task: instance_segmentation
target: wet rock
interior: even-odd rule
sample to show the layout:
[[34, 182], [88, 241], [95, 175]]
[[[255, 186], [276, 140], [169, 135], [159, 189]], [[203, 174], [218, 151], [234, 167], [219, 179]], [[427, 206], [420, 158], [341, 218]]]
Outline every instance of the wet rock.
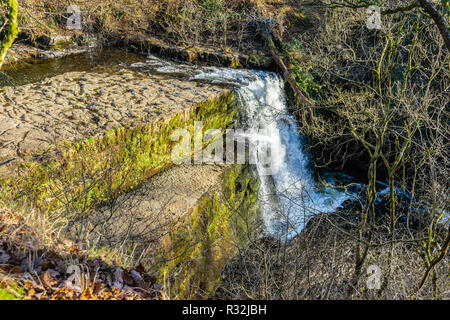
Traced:
[[36, 43], [45, 49], [48, 49], [56, 47], [66, 46], [74, 43], [71, 36], [55, 35], [43, 35], [37, 38], [36, 39]]

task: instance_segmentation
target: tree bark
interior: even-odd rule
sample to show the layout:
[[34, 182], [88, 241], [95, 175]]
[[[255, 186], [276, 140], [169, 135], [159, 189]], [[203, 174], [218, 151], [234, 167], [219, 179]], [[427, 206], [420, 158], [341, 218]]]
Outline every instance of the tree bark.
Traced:
[[305, 97], [300, 89], [292, 78], [290, 73], [283, 60], [279, 53], [275, 43], [281, 43], [280, 39], [276, 39], [271, 28], [267, 27], [263, 29], [262, 35], [263, 37], [269, 47], [269, 51], [271, 55], [273, 60], [279, 69], [285, 81], [289, 84], [295, 95], [297, 99], [298, 106], [303, 106], [310, 105], [310, 103], [306, 97]]
[[307, 99], [303, 94], [297, 85], [292, 79], [289, 71], [279, 54], [277, 53], [276, 49], [272, 48], [269, 50], [274, 61], [280, 70], [281, 74], [282, 72], [283, 77], [288, 83], [294, 92], [300, 105], [307, 105], [310, 103]]

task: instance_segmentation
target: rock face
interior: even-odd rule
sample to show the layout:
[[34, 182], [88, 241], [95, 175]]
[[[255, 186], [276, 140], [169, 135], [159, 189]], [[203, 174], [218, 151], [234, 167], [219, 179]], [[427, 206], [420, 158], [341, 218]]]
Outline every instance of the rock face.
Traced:
[[147, 264], [151, 262], [157, 255], [165, 235], [173, 229], [175, 223], [184, 221], [185, 217], [205, 194], [212, 194], [220, 188], [227, 165], [196, 165], [192, 166], [182, 165], [168, 170], [152, 178], [137, 189], [127, 194], [122, 195], [114, 203], [93, 212], [86, 216], [80, 218], [74, 225], [73, 236], [77, 236], [77, 228], [81, 225], [97, 225], [94, 236], [99, 243], [115, 246], [125, 246], [130, 247], [139, 246], [144, 253]]
[[45, 150], [51, 144], [62, 139], [73, 140], [92, 137], [119, 126], [139, 124], [170, 116], [179, 112], [185, 112], [203, 100], [219, 95], [225, 89], [211, 85], [200, 86], [196, 83], [138, 73], [123, 68], [118, 73], [94, 72], [70, 72], [47, 79], [42, 82], [16, 87], [1, 87], [0, 104], [0, 173], [2, 164], [13, 162], [24, 157], [28, 154]]
[[37, 44], [38, 44], [44, 48], [50, 48], [73, 44], [72, 36], [56, 35], [45, 35], [38, 37], [36, 40]]
[[[28, 194], [30, 202], [49, 212], [56, 212], [67, 205], [57, 197], [48, 197], [63, 184], [64, 192], [74, 206], [66, 230], [69, 238], [79, 241], [89, 240], [99, 246], [120, 250], [138, 250], [149, 264], [157, 257], [165, 236], [192, 212], [200, 199], [221, 187], [226, 166], [214, 165], [185, 166], [171, 167], [169, 138], [174, 126], [184, 127], [197, 119], [202, 119], [210, 126], [227, 126], [235, 115], [233, 94], [225, 87], [181, 80], [161, 75], [151, 75], [122, 67], [106, 72], [99, 66], [91, 71], [74, 71], [51, 77], [39, 82], [15, 87], [1, 87], [0, 99], [0, 177], [12, 191], [5, 196], [7, 200], [15, 198], [15, 190]], [[35, 157], [60, 140], [77, 141], [69, 154], [61, 151], [45, 153], [46, 157]], [[117, 268], [107, 284], [126, 291], [127, 277]], [[22, 161], [29, 161], [37, 165], [24, 166], [23, 171], [14, 176], [12, 168]], [[91, 141], [109, 141], [113, 135], [116, 139], [113, 144], [105, 143], [99, 148], [85, 145]], [[87, 203], [85, 214], [80, 214], [77, 203]], [[79, 181], [87, 182], [93, 188], [80, 186]], [[54, 154], [56, 161], [47, 166], [47, 162]], [[105, 133], [123, 125], [126, 129]], [[10, 258], [0, 252], [0, 259], [5, 260]], [[85, 138], [96, 138], [101, 136], [105, 139], [78, 140]], [[27, 181], [27, 188], [20, 182]], [[140, 280], [127, 279], [132, 283]], [[108, 178], [99, 172], [108, 173]]]

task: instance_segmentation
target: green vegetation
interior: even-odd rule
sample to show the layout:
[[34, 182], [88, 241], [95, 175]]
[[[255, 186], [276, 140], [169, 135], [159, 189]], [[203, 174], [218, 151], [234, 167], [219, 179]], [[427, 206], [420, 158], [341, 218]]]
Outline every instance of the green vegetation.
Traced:
[[219, 283], [221, 273], [227, 262], [237, 252], [238, 248], [246, 247], [252, 234], [257, 230], [258, 217], [257, 213], [258, 183], [250, 167], [237, 165], [229, 169], [225, 175], [223, 190], [204, 197], [190, 215], [185, 222], [180, 225], [169, 235], [162, 258], [160, 273], [161, 281], [165, 283], [167, 292], [171, 298], [182, 299], [205, 298], [213, 294]]
[[19, 287], [15, 284], [11, 286], [8, 286], [8, 288], [1, 288], [5, 286], [0, 284], [0, 301], [5, 300], [21, 300], [25, 294], [23, 288]]
[[4, 62], [7, 52], [12, 45], [17, 36], [20, 31], [18, 24], [18, 0], [8, 0], [7, 5], [9, 9], [9, 13], [6, 16], [8, 23], [8, 27], [7, 34], [4, 40], [0, 42], [0, 70]]
[[6, 177], [0, 180], [1, 191], [0, 202], [13, 206], [20, 204], [37, 208], [44, 212], [51, 212], [62, 210], [76, 214], [86, 213], [93, 206], [113, 200], [120, 194], [131, 190], [155, 174], [172, 165], [171, 156], [171, 151], [176, 142], [171, 142], [171, 135], [176, 129], [187, 128], [193, 129], [193, 121], [202, 121], [204, 130], [215, 128], [225, 128], [231, 124], [235, 116], [235, 97], [233, 93], [229, 92], [218, 98], [202, 102], [186, 117], [180, 113], [167, 120], [163, 120], [138, 127], [122, 127], [106, 133], [102, 138], [90, 138], [75, 143], [69, 142], [60, 142], [52, 152], [56, 155], [45, 161], [24, 163], [19, 169], [21, 173], [17, 176]]

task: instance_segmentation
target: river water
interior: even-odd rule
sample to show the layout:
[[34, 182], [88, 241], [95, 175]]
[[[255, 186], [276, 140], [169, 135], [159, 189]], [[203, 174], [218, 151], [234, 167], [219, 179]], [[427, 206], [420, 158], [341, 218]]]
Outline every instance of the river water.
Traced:
[[264, 155], [265, 141], [259, 142], [261, 134], [270, 139], [271, 148], [269, 168], [271, 172], [266, 172], [265, 161], [257, 161], [257, 167], [261, 189], [260, 200], [262, 204], [264, 218], [267, 229], [271, 232], [279, 235], [294, 236], [301, 231], [309, 219], [315, 214], [332, 212], [351, 196], [331, 187], [319, 189], [312, 175], [309, 156], [305, 149], [304, 140], [300, 134], [295, 119], [288, 111], [284, 87], [284, 83], [278, 74], [256, 72], [256, 80], [238, 90], [241, 97], [242, 107], [245, 112], [247, 126], [257, 134], [250, 135], [249, 139], [255, 144], [261, 148], [256, 150]]

